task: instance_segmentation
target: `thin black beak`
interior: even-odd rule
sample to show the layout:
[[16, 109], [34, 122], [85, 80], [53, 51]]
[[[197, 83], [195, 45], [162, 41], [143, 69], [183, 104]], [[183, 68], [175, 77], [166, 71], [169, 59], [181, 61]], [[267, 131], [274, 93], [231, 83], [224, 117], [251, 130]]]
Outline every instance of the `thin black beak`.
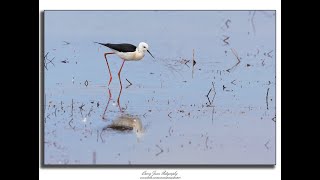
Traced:
[[153, 55], [151, 54], [149, 50], [146, 51], [155, 59]]

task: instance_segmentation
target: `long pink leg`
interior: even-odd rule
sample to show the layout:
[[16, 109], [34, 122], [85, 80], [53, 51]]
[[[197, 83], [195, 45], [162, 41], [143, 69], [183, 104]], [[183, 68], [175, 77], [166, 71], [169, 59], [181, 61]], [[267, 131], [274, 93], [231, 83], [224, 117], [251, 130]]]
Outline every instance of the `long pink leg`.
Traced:
[[119, 79], [120, 83], [120, 90], [119, 95], [117, 100], [119, 107], [121, 113], [122, 111], [120, 104], [120, 98], [122, 90], [122, 84], [120, 76], [121, 72], [122, 69], [125, 62], [125, 60], [123, 60], [123, 62], [119, 71], [118, 74]]
[[105, 118], [105, 114], [108, 108], [110, 101], [112, 97], [112, 95], [110, 89], [108, 89], [109, 93], [109, 97], [106, 107], [102, 116], [103, 121], [104, 120], [108, 120]]
[[112, 52], [110, 53], [104, 53], [104, 55], [108, 68], [110, 77], [108, 85], [109, 86], [112, 80], [112, 76], [111, 72], [107, 59], [107, 55], [110, 54], [116, 54]]
[[123, 66], [125, 62], [125, 60], [123, 60], [123, 62], [119, 71], [118, 74], [119, 80], [120, 78], [120, 74], [122, 70]]
[[120, 90], [117, 100], [118, 105], [120, 112], [123, 112], [120, 104], [120, 99], [122, 91], [122, 87], [121, 85]]

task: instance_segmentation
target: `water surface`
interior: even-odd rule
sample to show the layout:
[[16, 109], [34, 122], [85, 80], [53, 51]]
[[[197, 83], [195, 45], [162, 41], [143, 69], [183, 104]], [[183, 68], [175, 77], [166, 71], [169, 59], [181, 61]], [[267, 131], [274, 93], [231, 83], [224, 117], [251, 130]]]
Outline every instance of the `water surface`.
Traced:
[[[107, 165], [122, 164], [178, 164], [183, 165], [206, 164], [275, 164], [275, 130], [276, 126], [275, 109], [275, 11], [45, 11], [44, 16], [44, 100], [44, 165], [67, 164], [98, 164]], [[147, 54], [142, 61], [125, 63], [121, 73], [122, 91], [117, 74], [122, 62], [116, 55], [107, 56], [113, 76], [112, 83], [108, 87], [109, 75], [103, 54], [109, 50], [93, 41], [117, 43], [128, 42], [136, 45], [142, 41], [147, 42], [155, 59]], [[118, 123], [126, 124], [127, 129], [113, 129], [109, 127]], [[196, 62], [193, 67], [193, 58]]]

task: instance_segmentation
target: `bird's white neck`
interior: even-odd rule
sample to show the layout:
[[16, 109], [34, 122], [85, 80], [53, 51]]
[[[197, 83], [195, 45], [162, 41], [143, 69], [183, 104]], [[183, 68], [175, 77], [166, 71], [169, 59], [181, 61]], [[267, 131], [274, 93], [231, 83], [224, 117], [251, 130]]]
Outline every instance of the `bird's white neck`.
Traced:
[[136, 51], [140, 53], [144, 53], [144, 50], [141, 48], [137, 47], [136, 50]]
[[144, 51], [141, 50], [137, 48], [137, 50], [136, 50], [134, 59], [139, 60], [143, 58], [145, 54]]

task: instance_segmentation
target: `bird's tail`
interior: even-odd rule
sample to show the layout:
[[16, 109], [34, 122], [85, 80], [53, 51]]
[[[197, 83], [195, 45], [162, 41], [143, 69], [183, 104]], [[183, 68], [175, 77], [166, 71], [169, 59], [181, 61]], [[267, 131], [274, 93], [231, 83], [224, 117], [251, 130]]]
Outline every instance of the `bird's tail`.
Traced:
[[107, 44], [97, 42], [93, 42], [104, 46], [107, 46]]

